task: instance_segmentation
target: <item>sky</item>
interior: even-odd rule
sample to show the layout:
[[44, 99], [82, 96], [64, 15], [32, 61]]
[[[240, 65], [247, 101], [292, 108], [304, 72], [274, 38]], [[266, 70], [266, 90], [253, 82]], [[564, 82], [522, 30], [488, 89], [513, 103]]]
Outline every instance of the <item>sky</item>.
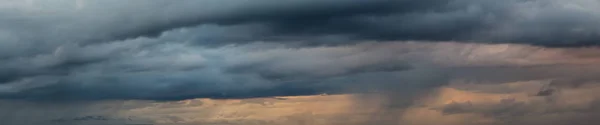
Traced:
[[251, 124], [270, 125], [536, 125], [594, 125], [600, 123], [596, 118], [600, 115], [599, 76], [600, 66], [600, 1], [594, 0], [176, 0], [0, 0], [0, 111], [0, 121], [6, 121], [6, 125], [113, 125], [119, 125], [139, 123], [161, 125], [247, 125]]

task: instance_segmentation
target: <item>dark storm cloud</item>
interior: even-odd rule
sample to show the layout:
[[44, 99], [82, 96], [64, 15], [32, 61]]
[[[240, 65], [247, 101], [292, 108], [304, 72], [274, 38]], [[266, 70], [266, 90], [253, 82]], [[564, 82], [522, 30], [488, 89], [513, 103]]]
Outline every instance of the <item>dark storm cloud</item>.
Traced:
[[221, 15], [192, 18], [197, 20], [182, 20], [183, 23], [174, 22], [164, 28], [150, 28], [155, 30], [144, 29], [144, 31], [162, 32], [166, 29], [204, 24], [236, 25], [254, 23], [263, 25], [268, 30], [261, 36], [257, 36], [253, 39], [274, 39], [279, 41], [300, 40], [317, 41], [321, 44], [335, 43], [335, 40], [318, 40], [310, 37], [320, 37], [334, 35], [339, 35], [346, 40], [352, 41], [369, 40], [414, 40], [443, 41], [452, 40], [472, 42], [513, 43], [520, 43], [551, 46], [582, 46], [596, 44], [598, 37], [598, 30], [596, 26], [600, 19], [597, 7], [585, 4], [599, 5], [595, 2], [582, 0], [569, 2], [561, 1], [539, 1], [509, 0], [505, 1], [481, 0], [388, 0], [359, 1], [355, 0], [339, 0], [317, 1], [307, 0], [309, 1], [255, 1], [251, 4], [245, 5], [229, 10], [233, 13], [225, 13]]
[[[136, 39], [123, 42], [118, 42], [98, 44], [92, 46], [66, 45], [57, 48], [54, 52], [35, 56], [8, 59], [0, 63], [3, 81], [0, 85], [0, 98], [55, 101], [62, 100], [94, 100], [117, 99], [170, 100], [177, 100], [195, 98], [248, 98], [278, 96], [311, 95], [326, 93], [341, 93], [345, 83], [326, 82], [338, 78], [360, 75], [366, 73], [391, 73], [410, 69], [406, 63], [395, 55], [388, 53], [390, 49], [382, 50], [374, 49], [384, 46], [369, 46], [329, 48], [291, 48], [279, 45], [255, 45], [231, 46], [216, 48], [206, 48], [179, 43], [173, 44], [155, 44], [164, 39]], [[382, 77], [361, 77], [361, 79], [366, 80]]]
[[35, 40], [63, 40], [79, 42], [98, 41], [111, 41], [116, 39], [133, 38], [143, 36], [156, 36], [170, 29], [207, 24], [231, 25], [252, 23], [279, 22], [276, 20], [285, 20], [306, 17], [333, 17], [349, 15], [385, 12], [392, 8], [390, 1], [378, 0], [371, 1], [349, 0], [329, 0], [323, 1], [313, 0], [301, 1], [297, 0], [291, 1], [274, 1], [270, 0], [252, 1], [237, 0], [227, 1], [219, 1], [215, 0], [199, 1], [188, 0], [180, 1], [138, 1], [126, 2], [110, 0], [104, 1], [80, 1], [81, 8], [74, 7], [75, 0], [62, 0], [55, 3], [50, 3], [42, 1], [35, 1], [31, 3], [22, 2], [22, 6], [9, 7], [3, 8], [4, 13], [0, 13], [3, 17], [1, 26], [5, 29], [10, 29], [8, 35], [15, 35], [20, 38], [29, 38]]
[[[344, 8], [350, 10], [358, 10], [351, 13], [337, 12], [330, 15], [316, 11], [307, 11], [307, 13], [291, 13], [275, 18], [262, 18], [272, 29], [274, 33], [289, 35], [303, 35], [307, 37], [323, 35], [344, 35], [354, 40], [414, 40], [443, 41], [452, 40], [472, 42], [507, 43], [520, 43], [551, 46], [583, 46], [597, 43], [599, 29], [595, 26], [600, 19], [598, 13], [598, 8], [587, 4], [599, 5], [595, 1], [562, 1], [552, 0], [548, 1], [534, 0], [507, 0], [503, 1], [487, 0], [454, 0], [446, 1], [438, 0], [404, 1], [400, 0], [392, 1], [377, 6], [376, 9], [361, 13], [362, 8]], [[395, 9], [388, 9], [390, 5]]]
[[196, 1], [192, 0], [170, 1], [134, 1], [126, 2], [109, 0], [105, 1], [63, 0], [51, 3], [37, 1], [27, 4], [9, 4], [3, 9], [0, 27], [6, 31], [0, 33], [9, 40], [24, 41], [67, 41], [84, 43], [150, 36], [156, 36], [173, 29], [215, 24], [224, 27], [247, 25], [257, 25], [257, 27], [247, 27], [243, 32], [229, 31], [219, 36], [197, 39], [193, 42], [220, 44], [235, 42], [245, 43], [259, 40], [272, 41], [305, 41], [312, 44], [338, 44], [353, 41], [374, 40], [378, 41], [401, 40], [446, 41], [452, 40], [470, 42], [501, 43], [519, 43], [552, 46], [576, 46], [597, 45], [600, 18], [597, 0], [505, 0], [501, 1], [493, 0], [324, 0], [291, 0], [287, 1], [269, 0], [256, 0], [252, 1], [238, 0], [210, 0]]
[[[416, 77], [410, 73], [436, 68], [439, 64], [470, 64], [463, 61], [471, 58], [451, 54], [461, 53], [465, 49], [452, 44], [421, 44], [409, 43], [387, 47], [383, 44], [356, 44], [361, 41], [408, 40], [438, 41], [455, 40], [462, 42], [477, 42], [496, 43], [513, 42], [544, 45], [586, 45], [588, 40], [596, 39], [597, 7], [598, 2], [587, 0], [560, 1], [556, 0], [504, 0], [322, 0], [253, 0], [229, 0], [133, 1], [101, 0], [14, 1], [4, 0], [5, 4], [0, 5], [0, 95], [5, 98], [52, 99], [153, 99], [164, 100], [202, 97], [217, 98], [237, 98], [291, 95], [302, 95], [329, 92], [336, 93], [343, 89], [366, 88], [357, 83], [379, 82], [373, 88], [387, 90], [416, 87], [426, 88], [442, 85], [448, 80], [447, 71], [457, 70], [453, 77], [467, 77], [479, 75], [486, 79], [526, 79], [519, 77], [508, 77], [484, 71], [472, 71], [468, 68], [450, 69], [441, 69], [440, 73], [425, 73], [423, 77]], [[327, 44], [345, 44], [345, 46], [327, 47], [298, 47], [290, 43], [322, 45]], [[504, 64], [503, 56], [480, 59], [489, 61], [485, 65]], [[395, 85], [398, 80], [408, 84]], [[549, 74], [544, 76], [559, 76], [564, 74]], [[525, 54], [529, 51], [514, 50]], [[405, 71], [409, 73], [396, 74]]]

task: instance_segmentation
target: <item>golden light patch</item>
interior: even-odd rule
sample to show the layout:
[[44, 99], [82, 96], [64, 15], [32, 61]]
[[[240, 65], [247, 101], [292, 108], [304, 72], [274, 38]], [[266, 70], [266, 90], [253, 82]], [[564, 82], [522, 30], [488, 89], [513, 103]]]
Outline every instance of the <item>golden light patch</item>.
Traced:
[[[173, 103], [155, 103], [150, 106], [137, 108], [122, 112], [125, 115], [133, 115], [153, 120], [159, 124], [189, 123], [200, 124], [224, 124], [243, 125], [250, 124], [273, 125], [354, 125], [377, 124], [420, 125], [490, 125], [504, 122], [508, 119], [519, 119], [518, 117], [506, 116], [491, 116], [482, 113], [499, 110], [522, 110], [529, 113], [540, 113], [552, 111], [586, 110], [593, 100], [600, 96], [596, 96], [600, 87], [588, 85], [581, 88], [560, 90], [556, 95], [548, 96], [536, 96], [532, 94], [542, 86], [541, 81], [526, 81], [513, 83], [480, 85], [459, 85], [460, 89], [450, 86], [439, 88], [435, 94], [424, 96], [412, 106], [406, 107], [400, 106], [396, 107], [388, 105], [390, 99], [406, 99], [400, 95], [396, 97], [385, 95], [354, 95], [350, 94], [342, 95], [321, 95], [265, 98], [220, 100], [206, 99], [199, 99], [189, 100]], [[463, 104], [467, 103], [473, 105], [462, 108], [473, 108], [457, 113], [444, 113], [442, 107], [453, 104]], [[557, 114], [546, 114], [542, 115], [525, 115], [529, 119], [544, 119], [561, 116]], [[508, 92], [485, 92], [497, 89]], [[552, 98], [554, 102], [545, 102]], [[578, 116], [578, 114], [567, 116]], [[508, 104], [505, 108], [504, 103]], [[511, 102], [502, 102], [507, 100]]]
[[[246, 99], [217, 100], [207, 99], [187, 100], [177, 104], [157, 104], [162, 106], [156, 106], [133, 109], [123, 115], [135, 115], [147, 117], [151, 119], [162, 119], [164, 120], [156, 120], [160, 123], [170, 123], [171, 121], [164, 118], [164, 116], [175, 116], [182, 119], [187, 122], [210, 122], [229, 121], [252, 120], [282, 122], [296, 119], [300, 116], [312, 119], [330, 118], [341, 116], [350, 116], [357, 114], [368, 112], [369, 108], [353, 108], [358, 106], [355, 99], [354, 95], [317, 95], [313, 96], [304, 96], [286, 97], [268, 98]], [[325, 121], [322, 120], [318, 123], [331, 123], [336, 121], [328, 121], [325, 119]], [[193, 105], [190, 103], [203, 103], [200, 105]]]

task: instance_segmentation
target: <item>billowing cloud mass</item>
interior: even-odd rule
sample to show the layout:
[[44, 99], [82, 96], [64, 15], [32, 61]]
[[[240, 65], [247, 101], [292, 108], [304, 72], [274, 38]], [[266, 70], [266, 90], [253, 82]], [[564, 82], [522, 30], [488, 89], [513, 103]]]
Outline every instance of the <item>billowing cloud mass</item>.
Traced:
[[319, 94], [324, 93], [336, 93], [373, 91], [386, 91], [384, 89], [413, 89], [434, 87], [445, 84], [447, 80], [458, 79], [502, 81], [513, 81], [546, 78], [569, 79], [594, 78], [597, 71], [594, 64], [598, 62], [597, 57], [582, 57], [571, 52], [567, 49], [545, 49], [531, 46], [513, 45], [495, 45], [444, 43], [421, 43], [417, 42], [399, 43], [368, 43], [349, 46], [301, 48], [270, 44], [258, 44], [212, 48], [197, 46], [190, 46], [180, 43], [166, 43], [156, 44], [162, 40], [136, 39], [135, 40], [101, 44], [93, 46], [81, 46], [69, 44], [58, 47], [54, 52], [35, 56], [5, 59], [2, 63], [3, 73], [0, 98], [58, 100], [134, 99], [173, 100], [196, 98], [239, 98]]
[[334, 44], [365, 40], [387, 41], [392, 40], [458, 41], [496, 43], [521, 43], [551, 46], [572, 46], [595, 45], [598, 38], [600, 15], [598, 11], [599, 2], [595, 0], [437, 0], [290, 0], [283, 1], [277, 0], [219, 0], [139, 1], [123, 2], [119, 0], [69, 0], [49, 1], [33, 0], [25, 1], [3, 0], [5, 4], [0, 7], [1, 11], [0, 38], [10, 41], [8, 45], [24, 43], [15, 41], [34, 41], [50, 45], [54, 42], [76, 42], [80, 43], [105, 42], [120, 39], [148, 36], [157, 36], [166, 31], [199, 26], [211, 31], [200, 32], [192, 36], [187, 36], [190, 42], [205, 44], [219, 44], [235, 42], [270, 41], [310, 41], [316, 44]]
[[[100, 124], [118, 124], [136, 121], [160, 124], [265, 124], [381, 125], [539, 125], [595, 124], [599, 122], [582, 123], [598, 116], [598, 86], [600, 70], [600, 1], [594, 0], [151, 0], [137, 1], [107, 0], [0, 0], [0, 111], [0, 121], [8, 121], [7, 125], [54, 124], [86, 124], [90, 121]], [[51, 116], [37, 115], [45, 112], [55, 113]]]

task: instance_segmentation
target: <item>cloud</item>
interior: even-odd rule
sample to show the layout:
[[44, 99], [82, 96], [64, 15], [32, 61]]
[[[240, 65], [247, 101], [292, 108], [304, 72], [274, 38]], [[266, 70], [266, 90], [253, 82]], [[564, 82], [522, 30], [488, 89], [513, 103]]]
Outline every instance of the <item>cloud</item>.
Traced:
[[342, 46], [321, 46], [311, 47], [274, 43], [260, 43], [212, 47], [200, 46], [184, 42], [185, 38], [177, 37], [190, 32], [183, 32], [166, 34], [156, 38], [143, 38], [89, 45], [83, 45], [75, 43], [61, 45], [52, 51], [31, 56], [23, 56], [16, 58], [5, 58], [0, 64], [1, 74], [0, 97], [12, 99], [45, 100], [95, 100], [118, 99], [167, 100], [178, 100], [196, 98], [245, 98], [300, 95], [312, 95], [324, 93], [358, 93], [377, 91], [393, 95], [424, 91], [446, 84], [455, 79], [490, 81], [517, 81], [539, 79], [573, 79], [594, 78], [594, 74], [599, 71], [594, 66], [599, 61], [595, 55], [581, 55], [582, 51], [596, 53], [595, 49], [551, 48], [512, 44], [470, 44], [451, 42], [439, 43], [406, 42], [384, 43], [373, 42]]
[[[411, 105], [393, 107], [388, 104], [406, 100], [398, 98], [410, 98], [412, 95], [395, 95], [395, 101], [385, 95], [375, 94], [314, 95], [310, 96], [302, 96], [280, 97], [286, 99], [268, 98], [236, 99], [221, 100], [205, 99], [195, 99], [164, 102], [128, 100], [114, 101], [103, 101], [90, 103], [60, 104], [28, 102], [11, 100], [3, 102], [0, 106], [3, 110], [4, 119], [10, 124], [23, 125], [45, 123], [57, 119], [70, 119], [88, 116], [103, 116], [117, 120], [132, 117], [134, 121], [147, 123], [162, 124], [263, 124], [271, 125], [311, 123], [321, 125], [331, 125], [401, 124], [414, 125], [446, 123], [452, 125], [533, 125], [554, 124], [558, 125], [579, 124], [593, 124], [598, 112], [598, 83], [586, 84], [579, 88], [573, 88], [563, 89], [550, 96], [535, 96], [537, 90], [548, 84], [547, 80], [535, 80], [508, 83], [478, 84], [455, 81], [438, 89], [434, 92], [415, 97]], [[104, 123], [105, 121], [91, 121], [81, 123]], [[55, 115], [42, 115], [50, 113]]]
[[[309, 95], [327, 92], [336, 93], [339, 85], [329, 84], [318, 84], [318, 82], [337, 77], [347, 77], [364, 73], [393, 72], [410, 69], [409, 65], [402, 64], [403, 60], [391, 58], [395, 55], [383, 56], [372, 56], [384, 53], [375, 49], [365, 53], [361, 48], [336, 47], [332, 48], [290, 48], [283, 46], [269, 47], [265, 45], [231, 46], [219, 48], [208, 48], [197, 46], [186, 46], [186, 44], [152, 44], [151, 40], [140, 39], [132, 41], [112, 43], [90, 46], [68, 45], [57, 48], [53, 53], [7, 60], [2, 63], [4, 81], [2, 83], [0, 97], [18, 99], [49, 100], [61, 100], [134, 99], [173, 100], [196, 98], [241, 98], [294, 95]], [[268, 47], [259, 51], [253, 49], [257, 47]], [[365, 55], [353, 55], [360, 52]], [[372, 58], [369, 60], [360, 60], [365, 58]]]
[[[585, 54], [598, 52], [594, 49], [551, 49], [526, 45], [506, 44], [488, 45], [464, 42], [502, 43], [509, 42], [551, 46], [556, 45], [586, 45], [595, 38], [596, 2], [588, 0], [560, 1], [518, 0], [499, 1], [485, 0], [429, 0], [423, 1], [401, 0], [303, 0], [281, 1], [262, 0], [249, 2], [241, 0], [221, 1], [214, 0], [192, 1], [143, 1], [127, 2], [108, 0], [62, 0], [54, 2], [36, 1], [14, 1], [4, 0], [7, 4], [0, 7], [0, 65], [0, 97], [15, 99], [83, 100], [124, 99], [176, 100], [194, 98], [243, 98], [288, 95], [307, 95], [325, 93], [365, 92], [367, 88], [383, 91], [404, 88], [408, 91], [417, 91], [408, 88], [429, 88], [445, 84], [450, 80], [459, 78], [505, 81], [542, 78], [569, 77], [573, 74], [595, 73], [595, 67], [580, 71], [553, 72], [560, 68], [572, 70], [579, 64], [593, 64], [598, 61], [596, 55]], [[307, 45], [337, 44], [339, 46], [298, 46]], [[396, 40], [403, 43], [373, 43]], [[372, 82], [378, 83], [368, 88], [363, 85]], [[524, 65], [527, 69], [513, 68]], [[424, 43], [424, 41], [441, 42], [437, 43]]]
[[200, 37], [204, 34], [215, 34], [210, 32], [200, 32], [191, 42], [207, 44], [246, 43], [256, 41], [288, 42], [295, 41], [305, 41], [304, 44], [344, 44], [366, 40], [385, 41], [415, 40], [430, 41], [453, 41], [495, 43], [518, 43], [551, 46], [584, 46], [597, 44], [599, 15], [597, 7], [599, 3], [593, 0], [506, 0], [502, 1], [488, 0], [374, 0], [367, 1], [357, 0], [298, 0], [284, 1], [262, 0], [255, 1], [235, 0], [222, 1], [214, 0], [195, 1], [191, 0], [173, 1], [144, 1], [126, 2], [111, 0], [100, 1], [94, 0], [63, 0], [51, 3], [34, 0], [30, 2], [7, 2], [9, 6], [0, 7], [3, 11], [0, 38], [7, 40], [6, 45], [24, 44], [13, 41], [27, 41], [24, 46], [33, 46], [32, 40], [54, 46], [58, 43], [68, 42], [89, 43], [110, 41], [147, 36], [155, 36], [181, 28], [190, 28], [217, 25], [209, 29], [225, 32], [214, 36]]
[[[156, 107], [152, 103], [118, 104], [95, 107], [106, 101], [125, 100], [165, 101], [160, 103], [200, 98], [223, 99], [216, 102], [240, 101], [267, 107], [275, 105], [261, 99], [269, 97], [311, 95], [316, 98], [335, 97], [327, 94], [353, 94], [352, 99], [345, 99], [344, 109], [334, 108], [336, 112], [363, 106], [370, 110], [358, 113], [361, 119], [352, 124], [504, 124], [564, 124], [560, 121], [586, 121], [597, 111], [597, 98], [593, 90], [599, 80], [600, 49], [597, 49], [600, 2], [593, 0], [331, 0], [227, 0], [130, 1], [108, 0], [59, 0], [51, 2], [38, 0], [17, 1], [11, 0], [0, 0], [0, 71], [0, 99], [8, 99], [7, 103], [0, 103], [0, 108], [9, 113], [19, 112], [27, 105], [40, 108], [22, 111], [37, 113], [48, 108], [53, 112], [70, 109], [61, 114], [67, 119], [89, 116], [111, 116], [119, 110], [151, 112], [139, 107]], [[314, 117], [326, 117], [334, 120], [347, 119], [348, 114], [325, 115], [298, 113], [284, 115], [292, 122], [300, 124]], [[192, 118], [167, 115], [151, 116], [165, 121], [183, 122]], [[28, 113], [17, 114], [0, 120], [25, 124], [21, 118]], [[218, 111], [228, 108], [208, 109], [202, 117], [220, 117]], [[245, 123], [273, 123], [262, 119], [243, 119]], [[439, 118], [439, 121], [419, 118], [419, 114]], [[204, 100], [198, 105], [207, 106], [211, 101]], [[227, 117], [239, 117], [237, 113], [229, 112]], [[170, 109], [178, 106], [168, 104], [161, 108]], [[314, 109], [329, 111], [317, 104]], [[296, 102], [287, 97], [280, 102]], [[210, 123], [225, 123], [230, 121], [218, 120]], [[462, 119], [480, 119], [470, 123]]]
[[[584, 88], [572, 88], [564, 89], [551, 95], [545, 96], [532, 96], [536, 93], [534, 89], [504, 93], [487, 93], [487, 91], [480, 91], [476, 92], [472, 91], [456, 90], [446, 88], [440, 92], [438, 97], [434, 97], [436, 101], [429, 101], [428, 107], [433, 110], [438, 111], [446, 117], [457, 116], [473, 115], [494, 119], [492, 124], [511, 124], [520, 125], [531, 124], [535, 125], [540, 124], [554, 124], [558, 125], [569, 124], [591, 124], [595, 123], [594, 118], [598, 111], [598, 96], [592, 93], [598, 89], [596, 84], [586, 84]], [[525, 88], [528, 84], [535, 85], [539, 87], [543, 87], [543, 81], [527, 82], [513, 83], [509, 86], [520, 85], [522, 86], [517, 88]], [[493, 86], [497, 87], [506, 85], [501, 84], [491, 85], [486, 86]], [[582, 120], [590, 122], [584, 123], [578, 122]], [[470, 118], [464, 118], [465, 120]]]

